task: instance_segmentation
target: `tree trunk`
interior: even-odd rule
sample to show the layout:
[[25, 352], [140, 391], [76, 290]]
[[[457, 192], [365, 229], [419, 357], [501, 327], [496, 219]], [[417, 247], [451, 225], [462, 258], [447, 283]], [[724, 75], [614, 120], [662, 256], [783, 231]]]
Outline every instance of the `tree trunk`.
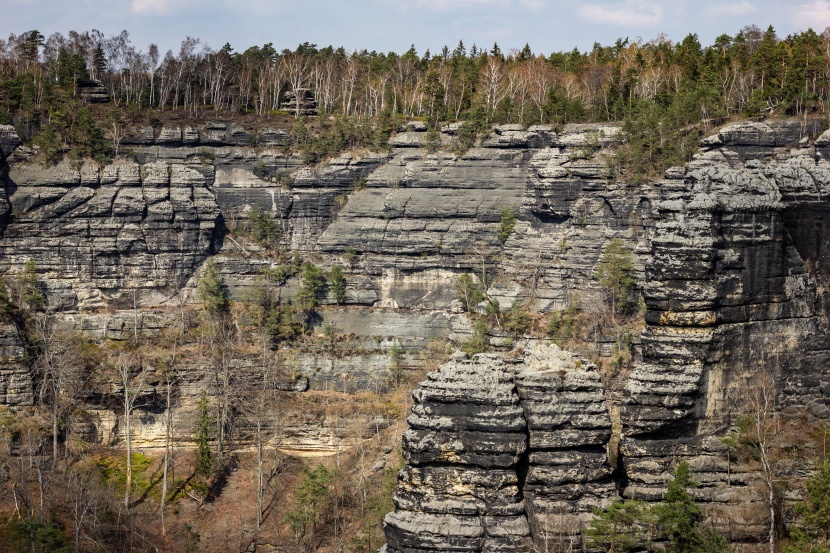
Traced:
[[264, 462], [263, 455], [263, 438], [262, 419], [263, 413], [259, 413], [257, 424], [257, 475], [258, 479], [257, 496], [257, 509], [256, 532], [258, 537], [261, 528], [263, 509], [263, 498], [264, 492], [263, 487], [264, 475], [263, 466]]
[[125, 407], [124, 411], [125, 427], [126, 453], [126, 475], [125, 496], [124, 500], [125, 508], [129, 510], [130, 504], [130, 500], [132, 480], [131, 446], [131, 436], [130, 415], [129, 394], [125, 379]]
[[166, 407], [167, 411], [166, 415], [165, 436], [165, 446], [163, 466], [163, 478], [161, 502], [160, 508], [162, 529], [162, 536], [166, 536], [165, 517], [164, 519], [166, 502], [168, 491], [168, 472], [170, 456], [172, 415], [171, 408], [171, 384], [168, 378], [166, 389]]
[[58, 457], [58, 436], [59, 400], [59, 393], [57, 389], [53, 389], [53, 401], [52, 424], [52, 441], [53, 467], [57, 467]]

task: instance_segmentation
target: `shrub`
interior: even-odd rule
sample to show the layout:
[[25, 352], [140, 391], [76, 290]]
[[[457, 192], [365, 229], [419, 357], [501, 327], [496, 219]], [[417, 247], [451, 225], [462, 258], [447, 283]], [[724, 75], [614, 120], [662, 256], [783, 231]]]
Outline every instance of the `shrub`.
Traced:
[[484, 294], [479, 283], [475, 281], [470, 274], [463, 274], [458, 279], [455, 285], [457, 294], [456, 297], [462, 303], [462, 307], [465, 311], [470, 312], [485, 298]]
[[565, 310], [555, 311], [552, 313], [548, 323], [547, 332], [549, 336], [558, 346], [562, 346], [568, 341], [577, 337], [579, 333], [579, 327], [578, 314], [580, 309], [578, 295], [575, 294], [570, 298], [568, 306]]
[[202, 301], [205, 311], [211, 314], [217, 314], [226, 310], [228, 306], [228, 301], [222, 277], [216, 264], [215, 260], [211, 258], [205, 263], [205, 270], [200, 280], [198, 290], [199, 299]]
[[269, 248], [277, 246], [281, 233], [279, 226], [274, 220], [271, 214], [264, 212], [259, 206], [254, 205], [251, 209], [248, 215], [251, 237], [262, 246]]
[[304, 468], [302, 478], [295, 491], [295, 506], [285, 514], [285, 518], [298, 540], [304, 536], [309, 529], [315, 529], [329, 503], [331, 492], [331, 486], [339, 474], [336, 470], [329, 470], [321, 463], [312, 469]]
[[505, 243], [515, 228], [517, 216], [515, 212], [509, 207], [504, 207], [502, 211], [498, 232], [498, 238], [500, 242]]
[[596, 267], [596, 275], [599, 282], [609, 292], [611, 315], [614, 320], [617, 313], [625, 312], [632, 304], [631, 294], [635, 286], [634, 273], [634, 258], [632, 253], [625, 245], [622, 239], [614, 238], [604, 248]]
[[504, 324], [505, 330], [511, 333], [514, 337], [518, 337], [527, 333], [530, 329], [533, 323], [533, 318], [529, 308], [525, 305], [515, 302], [506, 314]]
[[334, 297], [337, 304], [338, 305], [342, 304], [345, 300], [346, 296], [346, 283], [342, 268], [338, 264], [331, 267], [328, 277], [329, 288]]
[[473, 328], [473, 335], [463, 344], [461, 349], [468, 355], [471, 356], [478, 353], [486, 352], [489, 348], [489, 329], [486, 320], [483, 318], [478, 318]]

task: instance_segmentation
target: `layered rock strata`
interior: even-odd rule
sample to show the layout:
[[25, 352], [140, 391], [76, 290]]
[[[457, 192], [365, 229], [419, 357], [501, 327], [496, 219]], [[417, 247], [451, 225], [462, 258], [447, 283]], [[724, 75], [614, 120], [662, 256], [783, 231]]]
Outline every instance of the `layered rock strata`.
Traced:
[[537, 348], [523, 360], [506, 363], [494, 355], [479, 354], [469, 361], [452, 361], [438, 368], [413, 394], [415, 402], [402, 443], [407, 466], [401, 471], [394, 499], [396, 510], [385, 518], [388, 552], [467, 551], [526, 551], [558, 541], [579, 544], [580, 525], [593, 507], [604, 506], [615, 493], [609, 477], [611, 471], [604, 447], [611, 435], [611, 422], [595, 366], [551, 346]]
[[688, 460], [702, 486], [695, 492], [705, 511], [731, 541], [752, 541], [764, 534], [768, 511], [756, 473], [732, 467], [730, 453], [719, 437], [726, 435], [762, 386], [774, 391], [777, 407], [807, 417], [827, 418], [830, 376], [824, 294], [818, 291], [827, 280], [826, 266], [818, 259], [826, 254], [826, 237], [816, 215], [824, 210], [820, 197], [830, 184], [828, 167], [819, 149], [813, 148], [799, 123], [730, 125], [702, 143], [703, 149], [687, 167], [669, 170], [661, 183], [652, 256], [646, 266], [645, 300], [647, 325], [642, 335], [643, 361], [637, 364], [626, 384], [621, 414], [623, 429], [620, 457], [625, 497], [659, 501], [674, 463]]
[[408, 463], [399, 476], [399, 484], [394, 499], [397, 510], [386, 517], [389, 552], [439, 551], [528, 551], [529, 531], [522, 501], [517, 466], [527, 447], [527, 437], [522, 412], [512, 379], [513, 368], [493, 356], [480, 355], [473, 361], [451, 361], [432, 373], [413, 395], [416, 403], [408, 420], [409, 428], [403, 435], [403, 451]]
[[12, 208], [11, 219], [3, 227], [3, 238], [0, 242], [0, 266], [10, 274], [29, 260], [33, 260], [44, 277], [52, 306], [58, 310], [79, 310], [132, 305], [139, 294], [143, 303], [156, 303], [175, 294], [216, 246], [219, 209], [202, 172], [184, 165], [158, 162], [143, 165], [120, 161], [102, 168], [88, 164], [76, 168], [63, 162], [51, 168], [29, 165], [13, 165], [6, 179]]
[[[415, 362], [430, 340], [463, 340], [472, 329], [464, 316], [454, 311], [455, 281], [461, 273], [498, 275], [487, 292], [505, 308], [519, 301], [540, 312], [563, 308], [578, 297], [582, 308], [599, 312], [603, 301], [593, 272], [605, 243], [618, 236], [635, 252], [637, 275], [647, 309], [641, 354], [630, 375], [622, 375], [624, 391], [619, 407], [622, 436], [616, 472], [611, 472], [603, 450], [610, 428], [600, 382], [590, 365], [562, 360], [566, 374], [533, 366], [533, 354], [517, 365], [477, 359], [497, 373], [499, 394], [471, 401], [439, 399], [439, 381], [456, 382], [449, 373], [437, 379], [413, 416], [412, 456], [395, 516], [401, 531], [394, 547], [436, 550], [443, 530], [432, 531], [431, 543], [412, 541], [428, 514], [437, 529], [445, 521], [464, 535], [462, 547], [510, 547], [499, 532], [510, 527], [521, 544], [552, 531], [572, 542], [591, 508], [614, 496], [614, 487], [627, 496], [657, 501], [677, 460], [689, 460], [702, 487], [695, 491], [709, 515], [739, 541], [760, 536], [764, 518], [751, 471], [737, 474], [719, 437], [728, 432], [747, 394], [763, 376], [775, 382], [780, 407], [819, 418], [830, 415], [827, 334], [830, 306], [829, 232], [830, 132], [814, 140], [816, 125], [786, 122], [730, 124], [702, 142], [702, 149], [687, 166], [670, 169], [658, 182], [630, 187], [613, 156], [620, 129], [610, 125], [567, 125], [563, 128], [502, 126], [464, 155], [426, 152], [426, 126], [414, 122], [395, 137], [392, 152], [345, 155], [310, 168], [287, 149], [289, 135], [280, 129], [247, 129], [231, 123], [143, 129], [121, 142], [132, 149], [135, 161], [98, 165], [41, 167], [31, 163], [11, 127], [0, 127], [1, 214], [0, 269], [11, 279], [29, 258], [35, 262], [53, 308], [61, 310], [61, 328], [81, 331], [96, 339], [122, 339], [176, 325], [205, 258], [215, 253], [228, 289], [236, 299], [275, 261], [245, 237], [248, 214], [254, 205], [272, 216], [281, 229], [280, 243], [327, 268], [337, 263], [346, 268], [346, 306], [320, 308], [319, 324], [351, 337], [349, 354], [318, 348], [294, 356], [301, 389], [369, 390], [389, 374], [388, 349], [402, 343]], [[0, 330], [5, 355], [0, 368], [0, 404], [19, 405], [32, 402], [32, 383], [14, 327]], [[327, 423], [297, 414], [290, 439], [297, 450], [331, 452], [341, 446], [337, 436], [320, 431]], [[528, 445], [524, 451], [475, 450], [482, 435]], [[199, 389], [208, 378], [205, 366], [188, 367], [182, 395]], [[505, 208], [519, 213], [515, 229], [503, 243], [497, 236]], [[118, 421], [102, 407], [97, 440], [109, 441]], [[158, 425], [148, 422], [137, 427], [137, 439], [151, 446], [158, 437]], [[475, 514], [453, 503], [454, 484], [459, 482], [475, 506]], [[476, 379], [457, 361], [459, 389], [475, 391]], [[446, 460], [433, 459], [420, 441], [434, 441], [452, 455]], [[465, 412], [479, 408], [493, 415], [489, 427]], [[596, 335], [592, 354], [608, 354], [611, 345]], [[298, 285], [292, 278], [279, 291], [290, 299]], [[440, 140], [450, 145], [457, 126], [447, 125]], [[448, 438], [454, 423], [469, 434]], [[455, 509], [462, 509], [465, 523], [452, 523]]]
[[527, 355], [517, 371], [515, 382], [529, 437], [527, 460], [527, 472], [522, 490], [525, 499], [526, 511], [536, 548], [543, 551], [554, 543], [566, 547], [578, 547], [581, 542], [581, 528], [590, 517], [593, 509], [605, 507], [616, 494], [607, 447], [612, 435], [612, 423], [601, 380], [596, 365], [552, 346], [538, 346]]

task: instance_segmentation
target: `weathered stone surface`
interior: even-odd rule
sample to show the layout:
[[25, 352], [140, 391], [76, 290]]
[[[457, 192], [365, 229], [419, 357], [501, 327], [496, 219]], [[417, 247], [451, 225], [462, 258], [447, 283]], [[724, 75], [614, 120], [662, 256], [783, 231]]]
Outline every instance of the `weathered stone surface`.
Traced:
[[18, 186], [10, 199], [14, 216], [4, 229], [4, 240], [0, 245], [0, 266], [6, 272], [17, 272], [28, 259], [35, 260], [40, 276], [50, 293], [50, 302], [68, 312], [127, 302], [132, 290], [137, 290], [137, 300], [148, 303], [184, 284], [215, 246], [219, 210], [202, 174], [193, 168], [158, 161], [142, 166], [127, 162], [118, 162], [100, 171], [84, 166], [77, 170], [64, 163], [48, 169], [29, 165], [12, 167], [7, 178]]
[[14, 151], [21, 142], [14, 127], [10, 125], [0, 125], [0, 163], [4, 162], [6, 157]]
[[[288, 134], [280, 129], [251, 130], [223, 120], [191, 127], [174, 122], [165, 128], [144, 128], [125, 138], [138, 161], [46, 167], [27, 161], [35, 152], [18, 146], [12, 129], [0, 126], [2, 232], [0, 270], [11, 278], [29, 258], [35, 261], [53, 307], [62, 309], [61, 325], [99, 339], [122, 340], [139, 333], [151, 335], [177, 323], [179, 300], [192, 302], [202, 260], [214, 253], [231, 297], [238, 300], [272, 262], [245, 234], [253, 205], [271, 215], [281, 231], [280, 247], [300, 252], [326, 269], [338, 263], [346, 271], [346, 307], [326, 297], [315, 329], [353, 335], [354, 353], [306, 350], [293, 357], [284, 389], [378, 390], [389, 377], [388, 349], [398, 342], [417, 360], [431, 340], [462, 342], [472, 329], [456, 303], [455, 281], [463, 273], [498, 275], [487, 292], [506, 309], [518, 301], [541, 313], [564, 308], [578, 296], [582, 308], [599, 313], [605, 301], [596, 279], [596, 263], [609, 240], [622, 238], [635, 255], [636, 277], [646, 305], [646, 328], [636, 339], [634, 368], [606, 390], [592, 366], [559, 353], [531, 353], [517, 365], [486, 358], [473, 361], [502, 375], [484, 387], [478, 371], [464, 373], [464, 362], [419, 389], [405, 438], [409, 459], [390, 524], [390, 551], [510, 550], [510, 535], [529, 547], [555, 534], [578, 542], [578, 527], [620, 490], [627, 496], [657, 501], [677, 460], [687, 459], [703, 485], [697, 492], [708, 516], [722, 528], [749, 528], [730, 537], [747, 541], [763, 524], [752, 471], [737, 472], [713, 438], [733, 424], [744, 394], [758, 374], [776, 376], [781, 406], [821, 418], [830, 414], [827, 333], [830, 316], [830, 206], [830, 139], [824, 135], [811, 144], [816, 125], [800, 121], [731, 123], [706, 140], [688, 165], [668, 169], [659, 181], [632, 187], [612, 160], [621, 136], [619, 125], [565, 125], [559, 133], [546, 126], [499, 125], [479, 146], [461, 155], [423, 150], [427, 127], [420, 121], [401, 129], [392, 153], [345, 154], [310, 168], [287, 150]], [[300, 454], [331, 454], [345, 443], [334, 423], [294, 413], [286, 425], [286, 448]], [[31, 404], [32, 377], [11, 354], [0, 370], [0, 404]], [[72, 422], [78, 434], [104, 443], [118, 439], [118, 421], [113, 412], [91, 406], [89, 419]], [[147, 410], [135, 437], [150, 448], [161, 442], [161, 417]], [[618, 411], [623, 439], [615, 470], [604, 449], [612, 434], [609, 412]], [[181, 395], [198, 394], [206, 367], [188, 367]], [[505, 207], [519, 214], [516, 227], [503, 243], [497, 235]], [[608, 356], [614, 338], [597, 337], [592, 353]], [[190, 434], [189, 404], [182, 407], [181, 436]], [[290, 298], [299, 287], [295, 277], [279, 290]], [[459, 126], [447, 125], [440, 137], [445, 145]], [[253, 370], [249, 359], [239, 371]]]
[[[528, 551], [530, 537], [516, 468], [526, 449], [527, 435], [513, 380], [513, 368], [495, 356], [480, 354], [471, 360], [450, 361], [431, 374], [412, 395], [416, 403], [409, 419], [410, 429], [404, 433], [403, 448], [408, 465], [399, 475], [399, 484], [394, 498], [396, 511], [387, 515], [385, 523], [389, 552], [420, 551]], [[444, 525], [443, 541], [435, 536], [435, 524]]]
[[536, 547], [541, 548], [555, 535], [564, 542], [576, 545], [581, 542], [580, 527], [575, 521], [588, 520], [592, 509], [606, 505], [617, 495], [611, 477], [612, 471], [605, 448], [611, 437], [611, 419], [602, 384], [596, 366], [554, 346], [537, 346], [527, 354], [516, 375], [516, 384], [529, 434], [528, 470], [523, 489], [526, 498], [528, 519]]
[[25, 362], [25, 345], [21, 339], [19, 331], [15, 325], [6, 322], [0, 325], [0, 377], [0, 405], [17, 406], [31, 405], [34, 399], [34, 393], [32, 377]]
[[[395, 499], [396, 511], [386, 517], [386, 534], [390, 552], [435, 550], [434, 539], [422, 540], [410, 530], [421, 525], [425, 533], [433, 515], [459, 517], [445, 519], [445, 524], [461, 527], [471, 523], [471, 517], [480, 517], [485, 539], [464, 541], [465, 551], [526, 551], [543, 546], [552, 534], [576, 544], [580, 542], [579, 527], [569, 523], [573, 520], [584, 520], [595, 507], [606, 504], [615, 494], [605, 447], [610, 437], [611, 421], [595, 366], [553, 346], [533, 348], [519, 364], [508, 365], [493, 355], [476, 355], [472, 361], [453, 361], [437, 369], [413, 394], [416, 403], [408, 420], [410, 427], [404, 434], [403, 445], [408, 464], [400, 474]], [[561, 524], [566, 513], [569, 525]]]

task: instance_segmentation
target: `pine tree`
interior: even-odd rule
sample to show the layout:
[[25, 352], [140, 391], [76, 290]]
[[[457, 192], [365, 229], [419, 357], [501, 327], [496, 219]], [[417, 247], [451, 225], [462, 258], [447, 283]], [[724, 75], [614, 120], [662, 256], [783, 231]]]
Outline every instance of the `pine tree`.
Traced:
[[338, 305], [342, 304], [345, 300], [346, 296], [346, 283], [342, 268], [338, 265], [333, 265], [330, 270], [328, 277], [329, 287], [331, 292], [334, 297], [337, 304]]
[[669, 481], [665, 499], [656, 509], [658, 529], [669, 538], [672, 551], [677, 553], [692, 552], [697, 541], [695, 528], [701, 516], [701, 510], [686, 489], [696, 487], [697, 483], [692, 480], [690, 466], [685, 462], [680, 462], [674, 471], [674, 478]]
[[802, 518], [802, 525], [791, 532], [801, 546], [801, 550], [810, 549], [817, 544], [826, 547], [830, 544], [830, 460], [825, 460], [818, 468], [815, 474], [806, 483], [807, 493], [804, 501], [796, 505], [796, 511]]
[[648, 508], [642, 501], [616, 501], [607, 508], [594, 510], [592, 519], [585, 530], [586, 539], [588, 547], [619, 553], [625, 553], [646, 541], [646, 523], [649, 517]]
[[610, 297], [612, 319], [616, 325], [616, 314], [625, 310], [631, 303], [630, 296], [635, 284], [634, 275], [634, 260], [632, 252], [626, 246], [622, 239], [614, 238], [605, 247], [596, 267], [596, 274], [600, 284], [608, 290]]
[[215, 315], [225, 311], [228, 306], [228, 302], [222, 277], [216, 264], [215, 260], [211, 258], [205, 263], [205, 270], [199, 283], [198, 294], [206, 312]]
[[500, 242], [505, 243], [515, 228], [517, 216], [515, 212], [509, 206], [503, 208], [498, 231], [498, 238]]

